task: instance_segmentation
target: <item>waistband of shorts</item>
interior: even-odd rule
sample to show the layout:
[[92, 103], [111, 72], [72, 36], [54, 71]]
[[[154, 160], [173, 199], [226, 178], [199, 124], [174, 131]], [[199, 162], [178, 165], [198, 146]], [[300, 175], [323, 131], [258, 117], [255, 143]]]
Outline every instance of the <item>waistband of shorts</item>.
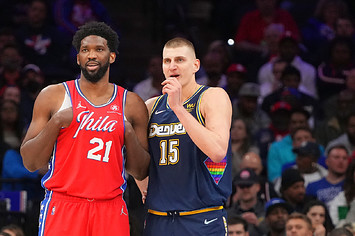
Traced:
[[213, 211], [222, 210], [223, 208], [223, 206], [214, 206], [216, 207], [212, 207], [200, 209], [189, 211], [171, 211], [163, 212], [150, 209], [148, 209], [148, 213], [155, 214], [153, 215], [166, 216], [184, 216], [191, 215], [208, 212]]
[[56, 192], [52, 192], [51, 198], [54, 199], [59, 199], [74, 202], [105, 202], [117, 200], [122, 200], [122, 195], [117, 195], [119, 196], [109, 199], [103, 199], [89, 198], [72, 196], [64, 193]]

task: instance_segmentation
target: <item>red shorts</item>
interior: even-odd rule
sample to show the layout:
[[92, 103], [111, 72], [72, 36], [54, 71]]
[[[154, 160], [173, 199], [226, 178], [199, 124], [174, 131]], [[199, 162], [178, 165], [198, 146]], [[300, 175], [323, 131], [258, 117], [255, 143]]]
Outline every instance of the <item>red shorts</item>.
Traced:
[[39, 235], [58, 236], [68, 235], [85, 236], [129, 236], [129, 222], [127, 209], [124, 201], [121, 196], [108, 200], [99, 200], [74, 197], [63, 194], [57, 193], [52, 194], [48, 193], [41, 204], [41, 212], [39, 222]]

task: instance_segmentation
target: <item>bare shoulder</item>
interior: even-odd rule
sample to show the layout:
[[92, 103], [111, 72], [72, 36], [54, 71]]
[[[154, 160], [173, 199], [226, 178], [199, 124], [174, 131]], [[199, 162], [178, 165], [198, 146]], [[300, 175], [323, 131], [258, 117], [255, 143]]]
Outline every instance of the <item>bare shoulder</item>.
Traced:
[[206, 112], [209, 113], [213, 111], [216, 112], [221, 113], [227, 113], [227, 114], [231, 113], [232, 109], [232, 107], [230, 99], [228, 95], [224, 89], [219, 87], [210, 87], [210, 88], [206, 90], [202, 97], [201, 102], [201, 110], [204, 117], [207, 115]]
[[36, 102], [36, 106], [40, 108], [44, 108], [46, 107], [50, 110], [52, 114], [59, 110], [60, 106], [61, 106], [64, 99], [65, 93], [66, 93], [63, 84], [53, 84], [55, 85], [50, 85], [46, 87], [41, 91], [37, 97]]
[[125, 109], [125, 115], [129, 122], [130, 121], [132, 123], [134, 119], [140, 116], [147, 117], [148, 115], [147, 109], [144, 102], [136, 93], [128, 91], [127, 93]]
[[145, 103], [149, 113], [150, 113], [154, 104], [158, 97], [154, 97], [149, 99], [145, 102]]
[[230, 100], [228, 95], [224, 89], [219, 87], [209, 87], [205, 92], [202, 98], [202, 102], [223, 102], [230, 103]]

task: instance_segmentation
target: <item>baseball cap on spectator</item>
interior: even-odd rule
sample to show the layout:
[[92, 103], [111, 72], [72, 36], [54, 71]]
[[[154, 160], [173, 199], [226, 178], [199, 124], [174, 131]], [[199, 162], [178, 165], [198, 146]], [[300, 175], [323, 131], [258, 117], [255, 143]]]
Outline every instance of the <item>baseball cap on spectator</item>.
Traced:
[[288, 103], [283, 101], [279, 101], [277, 102], [273, 105], [272, 106], [270, 110], [272, 112], [279, 111], [277, 110], [282, 110], [291, 111], [292, 109], [291, 105]]
[[265, 205], [265, 216], [268, 216], [273, 209], [277, 207], [282, 207], [290, 214], [291, 214], [293, 210], [291, 206], [284, 200], [280, 198], [271, 198]]
[[281, 188], [280, 187], [281, 192], [286, 190], [294, 184], [301, 181], [304, 182], [304, 179], [300, 173], [297, 169], [290, 168], [288, 169], [287, 169], [282, 173]]
[[248, 168], [243, 168], [245, 169], [240, 170], [236, 176], [234, 182], [234, 184], [240, 187], [244, 187], [245, 186], [249, 187], [254, 184], [259, 182], [258, 176], [256, 174], [252, 169]]
[[317, 158], [319, 157], [321, 153], [320, 154], [319, 146], [317, 143], [306, 141], [307, 142], [303, 142], [300, 147], [293, 148], [292, 151], [298, 155], [303, 156], [307, 156], [312, 155], [312, 156]]
[[247, 73], [247, 71], [245, 67], [241, 64], [238, 64], [234, 63], [230, 65], [227, 69], [227, 74], [234, 72], [236, 72], [243, 73], [243, 74]]
[[37, 73], [41, 73], [41, 71], [39, 67], [37, 65], [33, 64], [27, 64], [27, 65], [23, 67], [22, 71], [25, 73], [28, 71], [32, 70], [33, 71]]
[[260, 96], [260, 86], [258, 84], [250, 82], [247, 82], [242, 85], [239, 91], [239, 96], [243, 96], [258, 97]]

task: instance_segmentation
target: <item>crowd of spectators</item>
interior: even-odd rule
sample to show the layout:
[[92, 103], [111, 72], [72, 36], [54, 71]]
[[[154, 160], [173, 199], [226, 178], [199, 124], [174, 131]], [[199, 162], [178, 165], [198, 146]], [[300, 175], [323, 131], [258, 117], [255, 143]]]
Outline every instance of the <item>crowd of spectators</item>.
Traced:
[[[213, 6], [208, 23], [218, 32], [201, 56], [201, 68], [196, 77], [199, 84], [224, 87], [230, 98], [233, 106], [233, 117], [231, 132], [233, 183], [233, 192], [226, 204], [231, 232], [236, 229], [255, 235], [281, 235], [293, 230], [291, 223], [288, 230], [288, 216], [294, 211], [303, 214], [291, 216], [290, 221], [303, 221], [313, 227], [315, 235], [326, 235], [336, 227], [346, 227], [355, 233], [354, 221], [355, 209], [355, 70], [355, 34], [354, 5], [351, 0], [320, 0], [316, 1], [290, 0], [265, 0], [239, 1], [207, 1]], [[76, 78], [79, 72], [75, 60], [75, 52], [71, 45], [71, 38], [76, 29], [85, 22], [92, 20], [105, 21], [121, 34], [110, 16], [109, 12], [100, 1], [64, 0], [49, 1], [34, 0], [30, 1], [1, 1], [0, 15], [0, 171], [2, 179], [1, 190], [27, 190], [29, 199], [36, 203], [41, 199], [40, 178], [46, 170], [30, 173], [22, 165], [19, 149], [23, 135], [31, 119], [33, 104], [40, 90], [47, 85]], [[200, 42], [186, 30], [189, 18], [184, 11], [188, 9], [189, 1], [174, 3], [166, 1], [165, 7], [157, 8], [164, 11], [164, 29], [165, 37], [176, 35], [188, 37], [199, 48]], [[145, 100], [161, 94], [161, 83], [164, 79], [161, 66], [161, 58], [158, 53], [150, 56], [145, 66], [146, 76], [129, 88]], [[141, 209], [144, 205], [133, 203], [141, 200], [139, 191], [130, 190], [128, 203]], [[15, 184], [9, 184], [5, 180], [12, 179], [22, 180]], [[132, 179], [128, 188], [134, 188]], [[304, 220], [304, 215], [308, 216], [310, 220]], [[141, 219], [136, 225], [142, 225]], [[25, 178], [30, 182], [22, 182]], [[238, 228], [231, 227], [240, 224]]]

